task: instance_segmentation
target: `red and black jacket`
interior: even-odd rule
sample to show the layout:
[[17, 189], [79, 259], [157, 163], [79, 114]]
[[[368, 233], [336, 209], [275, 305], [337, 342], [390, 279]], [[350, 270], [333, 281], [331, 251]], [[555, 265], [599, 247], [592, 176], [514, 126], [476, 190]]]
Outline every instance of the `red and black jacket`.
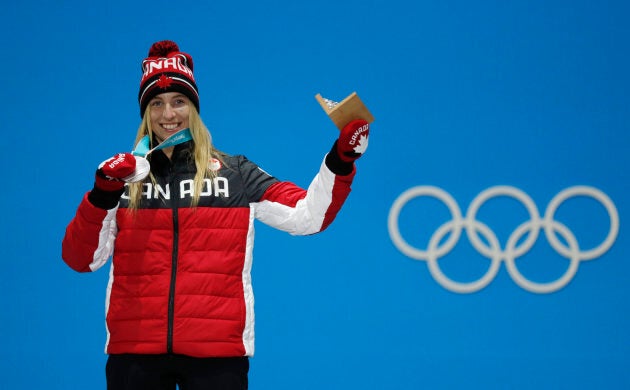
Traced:
[[218, 175], [214, 180], [207, 179], [197, 207], [191, 207], [195, 167], [189, 143], [176, 146], [170, 161], [160, 150], [151, 155], [151, 169], [157, 183], [146, 180], [141, 204], [135, 212], [129, 212], [127, 195], [119, 197], [94, 189], [85, 195], [66, 231], [62, 246], [62, 257], [69, 266], [80, 272], [96, 271], [112, 257], [106, 304], [107, 341], [106, 352], [112, 354], [126, 353], [149, 354], [173, 353], [199, 357], [224, 356], [252, 356], [254, 352], [254, 303], [250, 272], [253, 258], [254, 219], [295, 235], [309, 235], [323, 230], [332, 222], [349, 193], [354, 174], [354, 165], [341, 161], [334, 150], [327, 155], [318, 173], [307, 190], [288, 182], [279, 181], [242, 156], [224, 156], [222, 162], [211, 162]]

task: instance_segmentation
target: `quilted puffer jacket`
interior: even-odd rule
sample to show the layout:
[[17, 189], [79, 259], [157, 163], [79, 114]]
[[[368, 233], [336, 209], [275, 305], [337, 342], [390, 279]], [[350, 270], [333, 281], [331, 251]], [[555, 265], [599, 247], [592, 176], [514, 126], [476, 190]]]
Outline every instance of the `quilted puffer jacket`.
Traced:
[[228, 156], [212, 162], [218, 174], [214, 180], [207, 180], [197, 208], [191, 207], [195, 166], [192, 159], [190, 143], [176, 146], [170, 161], [160, 150], [151, 155], [151, 168], [157, 183], [145, 180], [142, 204], [133, 214], [128, 211], [128, 198], [125, 193], [117, 204], [107, 204], [95, 189], [85, 195], [67, 229], [62, 245], [62, 257], [70, 267], [80, 272], [92, 272], [102, 267], [112, 258], [106, 301], [107, 353], [161, 354], [172, 353], [198, 357], [252, 356], [254, 352], [254, 301], [250, 274], [254, 240], [254, 219], [294, 235], [309, 235], [323, 230], [331, 223], [348, 195], [355, 170], [332, 152], [328, 154], [308, 190], [272, 177], [243, 156]]

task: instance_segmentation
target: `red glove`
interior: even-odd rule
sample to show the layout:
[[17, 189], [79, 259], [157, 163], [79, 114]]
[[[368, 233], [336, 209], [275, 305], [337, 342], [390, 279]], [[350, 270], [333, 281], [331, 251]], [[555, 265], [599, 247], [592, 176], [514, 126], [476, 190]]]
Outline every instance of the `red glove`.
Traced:
[[120, 191], [124, 186], [124, 182], [122, 179], [134, 173], [136, 166], [136, 159], [131, 153], [120, 153], [102, 162], [99, 166], [96, 172], [95, 185], [98, 188], [105, 191]]
[[346, 162], [353, 162], [362, 156], [368, 146], [369, 124], [366, 120], [358, 119], [350, 122], [344, 126], [337, 142], [337, 152], [341, 159]]

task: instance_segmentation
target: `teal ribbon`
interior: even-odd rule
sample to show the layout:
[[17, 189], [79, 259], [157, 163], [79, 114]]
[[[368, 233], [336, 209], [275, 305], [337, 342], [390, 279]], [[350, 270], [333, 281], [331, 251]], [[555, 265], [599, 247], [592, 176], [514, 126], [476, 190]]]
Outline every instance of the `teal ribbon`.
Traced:
[[174, 134], [170, 136], [162, 142], [152, 149], [149, 149], [150, 145], [150, 140], [148, 135], [144, 136], [138, 143], [132, 153], [134, 156], [138, 156], [145, 157], [154, 151], [173, 146], [192, 140], [192, 136], [189, 128], [181, 130]]

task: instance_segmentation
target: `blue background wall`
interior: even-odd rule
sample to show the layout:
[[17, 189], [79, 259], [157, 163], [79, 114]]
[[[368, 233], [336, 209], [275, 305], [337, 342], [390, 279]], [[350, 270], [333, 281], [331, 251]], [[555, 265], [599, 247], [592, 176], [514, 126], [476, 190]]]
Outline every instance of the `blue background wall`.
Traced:
[[[358, 162], [358, 174], [350, 199], [329, 231], [313, 237], [292, 237], [259, 224], [253, 272], [257, 314], [257, 347], [250, 374], [252, 389], [531, 388], [630, 388], [630, 335], [630, 244], [627, 234], [630, 152], [629, 6], [623, 1], [459, 1], [341, 0], [330, 2], [267, 1], [178, 3], [158, 0], [136, 5], [131, 2], [11, 2], [3, 6], [0, 103], [3, 123], [0, 164], [4, 181], [2, 229], [3, 275], [0, 281], [0, 388], [104, 389], [104, 302], [107, 270], [84, 276], [73, 272], [60, 261], [60, 241], [82, 195], [91, 188], [95, 166], [115, 152], [130, 150], [139, 120], [137, 98], [141, 62], [153, 41], [170, 38], [193, 56], [201, 98], [201, 113], [220, 149], [248, 157], [279, 178], [307, 186], [337, 133], [314, 99], [316, 92], [337, 101], [356, 90], [375, 116], [368, 154]], [[446, 289], [433, 278], [426, 261], [411, 260], [392, 243], [387, 224], [392, 204], [407, 189], [418, 186], [437, 186], [451, 195], [464, 215], [477, 195], [496, 185], [511, 185], [529, 195], [541, 215], [556, 193], [574, 185], [595, 187], [611, 199], [619, 215], [619, 231], [611, 248], [593, 260], [580, 262], [578, 271], [565, 287], [547, 294], [529, 292], [511, 279], [503, 259], [494, 279], [476, 292], [463, 294]], [[574, 235], [581, 251], [597, 247], [610, 231], [610, 217], [600, 203], [588, 197], [575, 197], [562, 204], [555, 217]], [[398, 226], [407, 243], [424, 250], [437, 229], [451, 219], [447, 207], [432, 197], [413, 198], [401, 211]], [[545, 284], [563, 275], [569, 263], [541, 232], [531, 249], [516, 261], [519, 270], [530, 279]], [[484, 203], [476, 217], [495, 234], [502, 250], [518, 225], [529, 220], [523, 204], [503, 195]], [[475, 282], [486, 272], [489, 262], [463, 232], [455, 246], [438, 261], [442, 270], [451, 280]]]

